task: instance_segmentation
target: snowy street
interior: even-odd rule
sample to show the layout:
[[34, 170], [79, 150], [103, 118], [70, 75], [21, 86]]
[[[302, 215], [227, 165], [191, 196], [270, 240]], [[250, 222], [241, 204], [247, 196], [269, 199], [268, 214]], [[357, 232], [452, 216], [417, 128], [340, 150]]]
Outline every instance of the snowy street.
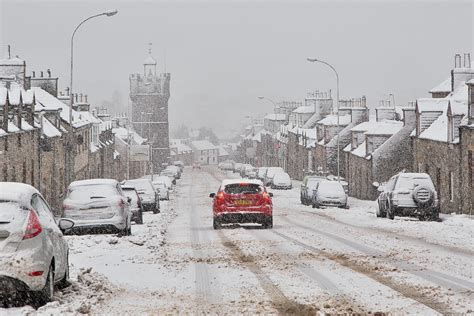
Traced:
[[[299, 184], [294, 182], [294, 189], [286, 191], [271, 190], [274, 194], [274, 228], [266, 230], [253, 228], [226, 227], [217, 231], [212, 228], [211, 200], [208, 196], [217, 189], [222, 179], [236, 176], [208, 167], [198, 170], [186, 169], [169, 202], [162, 203], [162, 214], [145, 213], [144, 225], [132, 227], [132, 236], [119, 238], [114, 235], [86, 235], [69, 237], [72, 286], [56, 294], [56, 300], [37, 310], [38, 314], [90, 313], [97, 314], [188, 313], [285, 313], [314, 314], [318, 311], [333, 313], [355, 312], [366, 313], [411, 313], [422, 314], [473, 313], [473, 303], [472, 246], [473, 221], [458, 215], [443, 216], [440, 223], [398, 218], [393, 221], [374, 217], [374, 202], [351, 200], [351, 208], [347, 210], [330, 208], [317, 210], [299, 204]], [[34, 311], [29, 307], [0, 310], [1, 313], [21, 314]]]

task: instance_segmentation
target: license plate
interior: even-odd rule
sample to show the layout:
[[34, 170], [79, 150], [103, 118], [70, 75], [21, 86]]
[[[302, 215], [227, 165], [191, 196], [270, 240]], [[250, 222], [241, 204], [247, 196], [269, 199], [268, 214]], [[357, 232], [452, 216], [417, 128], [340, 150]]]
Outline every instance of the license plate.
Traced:
[[238, 205], [244, 206], [245, 205], [250, 205], [251, 203], [251, 201], [245, 200], [236, 200], [235, 204]]

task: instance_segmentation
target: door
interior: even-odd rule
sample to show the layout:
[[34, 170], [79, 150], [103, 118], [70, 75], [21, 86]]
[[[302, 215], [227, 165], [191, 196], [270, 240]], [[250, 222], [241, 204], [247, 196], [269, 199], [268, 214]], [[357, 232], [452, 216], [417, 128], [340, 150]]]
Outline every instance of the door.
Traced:
[[40, 195], [37, 194], [32, 197], [32, 205], [34, 209], [38, 212], [40, 222], [48, 238], [49, 238], [53, 248], [53, 253], [55, 260], [55, 280], [59, 280], [63, 277], [66, 270], [67, 244], [60, 229], [55, 221], [53, 213], [47, 204]]

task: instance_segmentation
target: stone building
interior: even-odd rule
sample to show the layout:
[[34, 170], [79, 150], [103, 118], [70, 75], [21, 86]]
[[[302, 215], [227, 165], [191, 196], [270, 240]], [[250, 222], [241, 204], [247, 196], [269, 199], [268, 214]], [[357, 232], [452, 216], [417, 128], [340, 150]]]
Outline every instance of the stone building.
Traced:
[[415, 127], [414, 107], [406, 107], [401, 110], [403, 114], [403, 121], [395, 120], [396, 114], [396, 109], [392, 107], [383, 106], [376, 109], [377, 114], [368, 121], [360, 123], [351, 129], [350, 143], [344, 149], [344, 164], [340, 166], [345, 169], [346, 180], [349, 184], [349, 194], [357, 198], [374, 200], [378, 196], [377, 187], [373, 184], [377, 182], [381, 183], [386, 181], [395, 174], [403, 170], [410, 171], [413, 162], [410, 135], [413, 131]]
[[432, 94], [433, 98], [418, 99], [416, 106], [416, 129], [413, 135], [413, 151], [414, 157], [413, 168], [419, 172], [425, 172], [429, 174], [436, 187], [440, 203], [441, 211], [446, 213], [459, 212], [471, 214], [473, 209], [472, 160], [473, 145], [472, 128], [472, 87], [474, 75], [474, 71], [471, 67], [469, 54], [464, 54], [464, 64], [461, 64], [461, 55], [455, 55], [455, 68], [451, 71], [450, 88], [448, 94], [437, 91]]
[[197, 162], [204, 165], [218, 165], [218, 160], [219, 148], [210, 142], [206, 140], [191, 141], [191, 147], [193, 151], [194, 158], [194, 162]]
[[185, 140], [181, 139], [171, 139], [170, 143], [171, 157], [172, 161], [181, 161], [186, 165], [192, 165], [193, 161], [193, 152], [190, 146], [189, 147], [187, 143]]
[[170, 95], [170, 73], [164, 73], [158, 74], [156, 67], [157, 63], [151, 55], [151, 49], [148, 56], [145, 60], [143, 66], [143, 74], [130, 74], [130, 97], [132, 101], [132, 115], [133, 129], [138, 132], [141, 136], [151, 143], [154, 173], [158, 173], [161, 168], [163, 163], [169, 163], [170, 158], [169, 135], [168, 112], [168, 102]]

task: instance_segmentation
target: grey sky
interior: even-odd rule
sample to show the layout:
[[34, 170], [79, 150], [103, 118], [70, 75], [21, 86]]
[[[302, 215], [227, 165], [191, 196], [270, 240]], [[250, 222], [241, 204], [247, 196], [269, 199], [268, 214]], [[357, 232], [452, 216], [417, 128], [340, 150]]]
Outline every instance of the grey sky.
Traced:
[[245, 115], [273, 110], [271, 104], [256, 100], [259, 94], [275, 99], [302, 100], [309, 90], [336, 88], [333, 73], [322, 65], [310, 64], [304, 59], [309, 56], [318, 57], [332, 63], [339, 71], [341, 82], [341, 98], [366, 96], [372, 106], [390, 93], [394, 93], [397, 103], [404, 103], [427, 95], [427, 91], [448, 76], [456, 53], [472, 52], [473, 38], [473, 15], [472, 2], [439, 1], [381, 2], [260, 1], [232, 2], [228, 1], [210, 2], [131, 1], [57, 2], [0, 0], [0, 42], [3, 53], [7, 44], [12, 44], [12, 53], [27, 60], [29, 71], [52, 69], [54, 75], [59, 75], [62, 89], [69, 84], [69, 40], [74, 26], [87, 16], [111, 8], [118, 8], [119, 14], [111, 18], [100, 18], [86, 24], [76, 36], [75, 65], [75, 89], [89, 94], [91, 101], [101, 104], [102, 100], [110, 98], [114, 89], [119, 89], [124, 96], [128, 96], [128, 77], [130, 73], [141, 72], [148, 42], [153, 42], [154, 55], [162, 72], [166, 49], [166, 70], [172, 74], [170, 108], [171, 128], [182, 122], [192, 126], [209, 125], [222, 134], [237, 126]]

